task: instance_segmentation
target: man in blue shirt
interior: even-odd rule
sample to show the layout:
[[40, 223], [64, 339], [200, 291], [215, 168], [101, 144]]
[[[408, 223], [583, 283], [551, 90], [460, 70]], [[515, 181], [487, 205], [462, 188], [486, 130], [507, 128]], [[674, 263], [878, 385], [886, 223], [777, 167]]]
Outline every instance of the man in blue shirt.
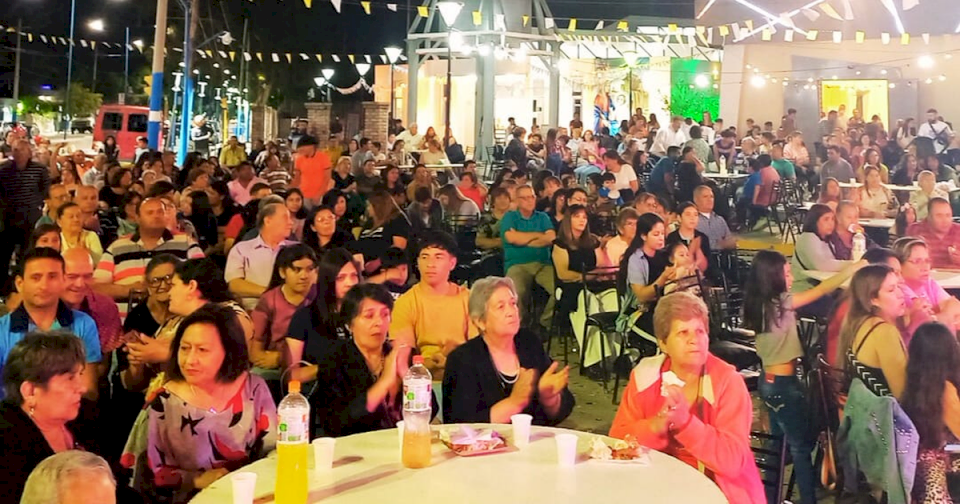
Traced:
[[11, 349], [28, 333], [34, 331], [67, 330], [79, 337], [84, 343], [87, 364], [84, 373], [88, 386], [86, 396], [96, 400], [98, 376], [97, 365], [101, 360], [101, 353], [98, 330], [92, 318], [80, 311], [72, 310], [60, 300], [65, 287], [64, 272], [65, 261], [55, 249], [41, 247], [26, 253], [18, 267], [16, 278], [16, 287], [22, 298], [21, 305], [14, 311], [0, 318], [0, 374]]
[[652, 171], [649, 179], [645, 187], [645, 191], [666, 199], [671, 201], [674, 184], [674, 174], [677, 163], [681, 153], [680, 147], [676, 146], [670, 146], [667, 151], [667, 155], [659, 160]]
[[519, 186], [516, 191], [517, 201], [517, 210], [506, 213], [500, 223], [500, 229], [504, 244], [504, 260], [506, 276], [514, 281], [520, 304], [528, 302], [531, 289], [534, 283], [539, 284], [549, 295], [549, 299], [540, 318], [540, 323], [545, 329], [549, 328], [552, 320], [555, 297], [554, 272], [550, 252], [556, 233], [547, 213], [535, 211], [536, 195], [530, 186]]

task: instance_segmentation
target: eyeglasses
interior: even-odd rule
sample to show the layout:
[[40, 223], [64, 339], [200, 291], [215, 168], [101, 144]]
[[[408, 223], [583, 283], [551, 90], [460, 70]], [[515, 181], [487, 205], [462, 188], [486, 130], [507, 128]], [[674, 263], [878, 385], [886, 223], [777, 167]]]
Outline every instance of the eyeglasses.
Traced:
[[161, 284], [172, 285], [172, 279], [174, 276], [174, 274], [169, 274], [164, 276], [152, 278], [148, 280], [148, 285], [155, 288], [160, 286]]

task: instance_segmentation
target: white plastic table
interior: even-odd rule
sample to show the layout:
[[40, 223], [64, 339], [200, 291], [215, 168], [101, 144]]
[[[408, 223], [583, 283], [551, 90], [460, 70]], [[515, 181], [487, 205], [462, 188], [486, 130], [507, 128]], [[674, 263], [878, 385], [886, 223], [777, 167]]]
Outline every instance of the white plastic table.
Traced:
[[740, 173], [735, 173], [731, 172], [725, 173], [703, 172], [704, 177], [717, 180], [734, 180], [745, 179], [749, 177], [749, 175]]
[[858, 223], [862, 226], [866, 227], [875, 228], [889, 229], [894, 227], [895, 223], [895, 219], [887, 218], [862, 218], [864, 219], [859, 219]]
[[[654, 451], [650, 452], [651, 463], [647, 466], [604, 463], [587, 459], [588, 445], [595, 435], [562, 429], [533, 427], [530, 444], [522, 450], [474, 457], [459, 457], [435, 439], [430, 467], [416, 470], [404, 468], [400, 462], [398, 434], [394, 428], [336, 439], [334, 468], [327, 472], [314, 472], [312, 454], [310, 460], [308, 502], [369, 504], [380, 502], [429, 504], [436, 503], [477, 504], [543, 502], [580, 504], [588, 502], [626, 503], [630, 502], [719, 504], [728, 502], [717, 486], [694, 468], [668, 455]], [[277, 455], [273, 454], [240, 470], [258, 473], [255, 504], [273, 503]], [[556, 433], [571, 433], [579, 436], [577, 464], [571, 468], [560, 468], [556, 462]], [[201, 492], [191, 502], [198, 504], [228, 504], [232, 502], [231, 478], [225, 476]], [[512, 445], [512, 428], [508, 425], [489, 426], [503, 434]], [[442, 425], [433, 429], [454, 429], [456, 425]]]
[[[942, 288], [950, 290], [960, 289], [960, 270], [931, 270], [930, 278], [937, 282]], [[809, 277], [819, 281], [822, 281], [838, 273], [833, 272], [814, 270], [808, 270], [804, 273]], [[849, 287], [849, 279], [843, 286], [844, 287]]]

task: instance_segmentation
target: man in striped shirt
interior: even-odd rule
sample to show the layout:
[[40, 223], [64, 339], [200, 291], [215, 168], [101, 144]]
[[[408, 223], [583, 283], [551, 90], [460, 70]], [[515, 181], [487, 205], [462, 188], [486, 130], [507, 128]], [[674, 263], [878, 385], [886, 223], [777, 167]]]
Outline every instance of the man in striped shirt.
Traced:
[[131, 236], [119, 238], [109, 246], [103, 255], [94, 274], [94, 290], [112, 297], [117, 300], [126, 300], [134, 290], [146, 293], [145, 272], [147, 263], [156, 255], [167, 252], [183, 260], [205, 257], [197, 242], [192, 241], [184, 234], [173, 234], [166, 229], [166, 221], [163, 201], [158, 198], [147, 198], [138, 206], [139, 230]]
[[46, 168], [32, 160], [33, 152], [28, 140], [20, 140], [13, 145], [13, 157], [0, 163], [0, 197], [3, 201], [4, 210], [3, 223], [3, 230], [0, 234], [0, 286], [6, 286], [8, 278], [8, 265], [16, 247], [20, 245], [21, 253], [26, 246], [30, 234], [37, 220], [41, 217], [44, 200], [48, 195], [51, 182]]

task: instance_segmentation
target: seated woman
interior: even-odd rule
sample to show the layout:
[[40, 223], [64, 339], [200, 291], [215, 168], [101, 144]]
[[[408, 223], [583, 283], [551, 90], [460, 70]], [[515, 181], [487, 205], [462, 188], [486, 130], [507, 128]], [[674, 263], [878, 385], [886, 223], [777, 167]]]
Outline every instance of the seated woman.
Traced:
[[452, 184], [447, 184], [438, 191], [438, 198], [443, 209], [444, 218], [447, 220], [453, 220], [458, 223], [462, 223], [471, 222], [475, 223], [479, 221], [481, 211], [476, 203], [462, 194], [456, 185]]
[[433, 139], [426, 143], [426, 151], [421, 153], [420, 158], [420, 162], [426, 165], [444, 165], [451, 164], [442, 148], [441, 141], [437, 139]]
[[265, 382], [258, 376], [249, 373], [250, 361], [243, 332], [232, 309], [211, 304], [197, 310], [181, 322], [171, 345], [173, 352], [167, 365], [167, 380], [150, 401], [131, 433], [123, 457], [124, 464], [135, 469], [133, 487], [146, 495], [176, 503], [187, 502], [192, 495], [230, 472], [266, 456], [276, 445], [276, 406]]
[[414, 177], [410, 184], [407, 185], [406, 192], [407, 200], [411, 202], [415, 200], [415, 194], [417, 189], [421, 187], [429, 188], [431, 192], [432, 197], [438, 189], [437, 185], [434, 181], [433, 176], [429, 169], [422, 163], [419, 163], [414, 169]]
[[666, 246], [682, 241], [689, 249], [697, 269], [703, 274], [709, 266], [710, 250], [709, 238], [702, 232], [697, 230], [700, 214], [695, 204], [688, 201], [680, 204], [676, 210], [679, 217], [679, 228], [666, 236]]
[[882, 184], [879, 169], [875, 166], [868, 165], [864, 169], [864, 185], [858, 189], [859, 194], [858, 198], [861, 218], [894, 218], [898, 211], [898, 202], [893, 192]]
[[896, 323], [904, 313], [904, 295], [899, 285], [900, 279], [889, 266], [876, 264], [864, 267], [853, 276], [848, 293], [850, 300], [850, 310], [841, 328], [836, 361], [842, 363], [845, 370], [865, 383], [875, 395], [899, 398], [904, 389], [907, 359], [906, 349]]
[[[316, 379], [319, 364], [332, 349], [336, 341], [348, 339], [349, 335], [346, 328], [339, 315], [341, 304], [347, 292], [360, 281], [359, 266], [354, 262], [350, 253], [344, 249], [333, 249], [321, 256], [317, 266], [316, 298], [314, 302], [297, 309], [292, 316], [286, 335], [286, 354], [283, 367], [298, 366], [291, 370], [291, 379], [305, 383]], [[301, 363], [307, 364], [300, 368]]]
[[813, 287], [813, 280], [806, 274], [807, 270], [838, 272], [848, 263], [836, 259], [827, 239], [836, 229], [836, 217], [834, 211], [823, 204], [816, 204], [808, 211], [800, 234], [797, 238], [795, 250], [792, 260], [792, 270], [795, 278], [794, 287], [795, 292], [809, 289]]
[[60, 239], [60, 251], [64, 252], [74, 248], [82, 248], [88, 250], [95, 264], [98, 264], [103, 251], [99, 238], [96, 234], [83, 228], [81, 208], [76, 203], [67, 202], [57, 209], [57, 225], [61, 228]]
[[909, 345], [913, 330], [923, 323], [931, 320], [940, 322], [952, 329], [956, 329], [960, 314], [960, 301], [950, 295], [934, 280], [930, 276], [932, 263], [927, 245], [921, 238], [904, 237], [894, 242], [894, 251], [898, 256], [902, 265], [901, 275], [903, 281], [900, 287], [903, 293], [906, 311], [902, 334], [906, 345]]
[[470, 317], [481, 331], [481, 337], [472, 339], [456, 348], [448, 357], [443, 382], [443, 418], [446, 423], [509, 423], [512, 415], [523, 413], [532, 415], [534, 425], [557, 425], [570, 414], [576, 401], [567, 387], [569, 374], [568, 366], [558, 372], [558, 364], [550, 359], [536, 335], [520, 328], [520, 318], [515, 287], [511, 278], [487, 277], [476, 282], [470, 291], [469, 308]]
[[384, 191], [375, 191], [368, 199], [368, 213], [370, 220], [368, 224], [361, 232], [356, 245], [357, 251], [363, 254], [365, 268], [368, 272], [375, 270], [379, 265], [379, 259], [382, 253], [392, 246], [406, 251], [411, 232], [411, 225], [406, 215], [402, 213], [393, 200], [391, 196]]
[[317, 259], [313, 250], [305, 244], [295, 244], [282, 248], [278, 253], [270, 283], [251, 314], [254, 330], [254, 336], [249, 349], [252, 363], [258, 368], [274, 370], [280, 368], [284, 339], [287, 335], [290, 322], [296, 310], [312, 303], [316, 295], [317, 267]]
[[170, 342], [174, 337], [183, 319], [208, 304], [216, 304], [230, 309], [235, 315], [244, 340], [250, 342], [253, 337], [253, 325], [249, 316], [240, 304], [235, 301], [229, 291], [221, 269], [209, 258], [190, 260], [178, 263], [173, 275], [170, 279], [169, 302], [169, 312], [174, 315], [161, 325], [153, 335], [137, 334], [132, 336], [125, 346], [128, 353], [129, 367], [121, 376], [125, 389], [136, 391], [146, 391], [147, 397], [163, 383], [163, 364], [170, 360], [172, 349]]
[[960, 466], [955, 455], [944, 450], [946, 443], [956, 443], [960, 436], [960, 349], [954, 332], [942, 324], [931, 322], [918, 327], [909, 346], [910, 361], [907, 365], [907, 381], [901, 401], [903, 409], [911, 419], [919, 436], [919, 450], [912, 496], [914, 503], [933, 504], [958, 501], [960, 495], [950, 495], [947, 477], [956, 475]]
[[828, 206], [831, 210], [836, 211], [837, 206], [843, 198], [842, 188], [841, 188], [837, 179], [832, 177], [829, 177], [823, 181], [820, 194], [817, 203]]
[[0, 482], [0, 494], [5, 502], [18, 502], [28, 476], [35, 466], [47, 457], [63, 451], [77, 449], [97, 452], [100, 446], [95, 442], [99, 426], [93, 422], [97, 419], [78, 417], [82, 409], [85, 414], [91, 405], [81, 399], [87, 388], [83, 372], [86, 360], [84, 347], [81, 340], [67, 331], [31, 332], [11, 349], [3, 368], [4, 401], [0, 405], [0, 468], [4, 476]]
[[[761, 504], [766, 502], [763, 488], [751, 449], [749, 435], [753, 414], [751, 397], [737, 369], [709, 353], [708, 310], [703, 300], [688, 292], [677, 292], [664, 297], [657, 305], [653, 321], [662, 355], [643, 359], [632, 372], [621, 403], [612, 424], [609, 436], [622, 439], [631, 435], [642, 445], [664, 452], [700, 470], [717, 484], [731, 503], [746, 504]], [[664, 377], [668, 374], [680, 380], [681, 385], [665, 382]]]
[[356, 241], [352, 233], [337, 226], [337, 218], [334, 207], [321, 205], [315, 209], [308, 220], [309, 224], [305, 225], [303, 243], [313, 249], [319, 256], [330, 250], [338, 248], [348, 248]]
[[346, 193], [336, 189], [332, 189], [324, 194], [321, 202], [321, 206], [332, 208], [336, 217], [336, 223], [337, 229], [352, 233], [352, 229], [354, 225], [354, 216], [349, 213], [348, 202]]
[[620, 304], [620, 313], [617, 320], [617, 327], [619, 332], [629, 332], [628, 336], [633, 339], [640, 338], [651, 354], [656, 352], [656, 339], [653, 335], [653, 309], [666, 284], [675, 277], [675, 268], [666, 266], [666, 258], [658, 252], [665, 247], [665, 227], [662, 219], [657, 214], [647, 213], [638, 217], [636, 236], [624, 254], [621, 261], [617, 280], [618, 292], [624, 293]]
[[351, 334], [350, 338], [337, 341], [330, 352], [319, 363], [318, 380], [323, 393], [315, 395], [316, 420], [319, 430], [315, 435], [337, 437], [395, 427], [402, 418], [402, 379], [409, 367], [412, 348], [401, 343], [395, 346], [387, 339], [394, 299], [384, 286], [376, 284], [359, 284], [350, 289], [344, 297], [340, 314]]

